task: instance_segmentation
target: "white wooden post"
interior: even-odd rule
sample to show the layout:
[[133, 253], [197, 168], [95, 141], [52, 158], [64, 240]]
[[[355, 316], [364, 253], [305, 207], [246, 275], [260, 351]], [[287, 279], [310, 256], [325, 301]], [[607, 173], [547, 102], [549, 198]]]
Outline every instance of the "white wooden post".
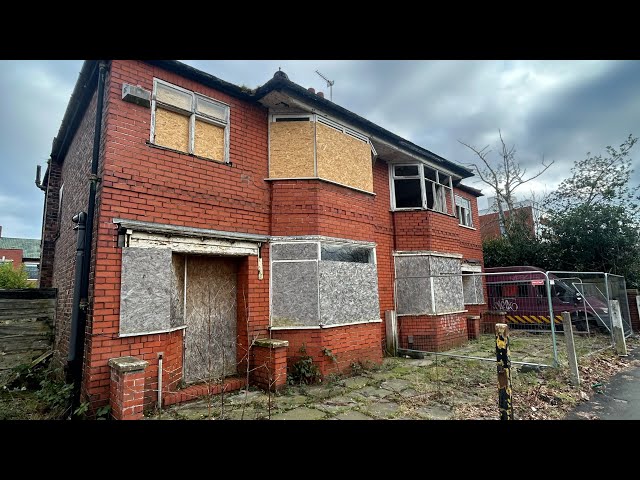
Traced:
[[616, 352], [621, 356], [626, 356], [627, 354], [626, 344], [619, 303], [619, 300], [610, 300], [611, 308], [611, 312], [609, 312], [612, 320], [612, 328], [613, 336]]

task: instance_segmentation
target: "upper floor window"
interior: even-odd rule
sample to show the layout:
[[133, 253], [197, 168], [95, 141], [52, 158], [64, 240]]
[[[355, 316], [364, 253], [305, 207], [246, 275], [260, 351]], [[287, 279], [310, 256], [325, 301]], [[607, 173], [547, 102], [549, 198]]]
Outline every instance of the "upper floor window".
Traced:
[[455, 198], [456, 211], [456, 215], [459, 220], [459, 224], [464, 226], [473, 227], [473, 224], [471, 210], [471, 202], [467, 199], [456, 195]]
[[152, 102], [152, 112], [151, 143], [194, 155], [222, 162], [229, 162], [229, 105], [155, 78]]
[[453, 196], [452, 179], [450, 175], [431, 168], [421, 163], [419, 164], [407, 164], [391, 165], [392, 173], [392, 209], [411, 209], [415, 208], [428, 209], [448, 214], [453, 216]]

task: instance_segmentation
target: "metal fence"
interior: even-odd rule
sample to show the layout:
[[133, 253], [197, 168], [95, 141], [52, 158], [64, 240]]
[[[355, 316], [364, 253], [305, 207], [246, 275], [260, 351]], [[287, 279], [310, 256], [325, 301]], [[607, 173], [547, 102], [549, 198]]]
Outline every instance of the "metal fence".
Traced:
[[[399, 347], [406, 352], [431, 353], [438, 351], [440, 355], [478, 360], [495, 361], [493, 326], [502, 319], [509, 325], [511, 333], [511, 358], [515, 365], [551, 366], [566, 364], [566, 352], [563, 339], [562, 312], [569, 312], [576, 338], [576, 349], [579, 358], [612, 345], [611, 300], [619, 300], [625, 335], [632, 334], [631, 321], [624, 278], [602, 272], [575, 272], [528, 270], [515, 270], [506, 268], [502, 271], [430, 275], [396, 275], [395, 292]], [[462, 323], [471, 310], [481, 314], [481, 336], [473, 342], [461, 341]]]

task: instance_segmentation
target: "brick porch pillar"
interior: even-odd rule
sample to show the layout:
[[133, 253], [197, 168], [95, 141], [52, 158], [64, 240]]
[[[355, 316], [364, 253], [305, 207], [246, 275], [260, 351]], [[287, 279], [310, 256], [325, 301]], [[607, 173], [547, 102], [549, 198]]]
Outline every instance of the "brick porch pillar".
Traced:
[[252, 349], [252, 383], [266, 390], [278, 390], [286, 385], [287, 375], [287, 349], [290, 343], [284, 340], [268, 339], [259, 339], [254, 342]]
[[469, 340], [473, 340], [479, 338], [481, 330], [480, 329], [480, 315], [471, 315], [466, 317], [467, 319], [467, 332]]
[[117, 420], [137, 420], [142, 419], [143, 413], [145, 370], [149, 362], [128, 356], [126, 357], [113, 358], [108, 361], [108, 364], [111, 368], [110, 403], [112, 417]]

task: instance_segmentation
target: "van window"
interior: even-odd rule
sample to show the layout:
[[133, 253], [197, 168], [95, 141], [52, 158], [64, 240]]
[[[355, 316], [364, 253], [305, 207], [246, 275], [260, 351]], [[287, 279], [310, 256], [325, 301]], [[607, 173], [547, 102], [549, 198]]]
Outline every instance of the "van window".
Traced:
[[521, 284], [519, 285], [518, 286], [518, 297], [528, 297], [529, 295], [529, 293], [528, 284]]

